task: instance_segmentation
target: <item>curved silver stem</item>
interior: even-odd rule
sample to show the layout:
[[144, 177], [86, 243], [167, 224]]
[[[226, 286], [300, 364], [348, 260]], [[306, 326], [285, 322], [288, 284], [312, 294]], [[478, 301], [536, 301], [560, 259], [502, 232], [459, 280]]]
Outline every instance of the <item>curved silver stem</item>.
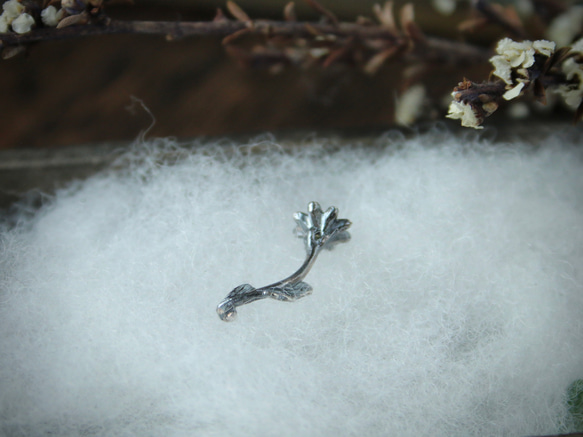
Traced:
[[297, 224], [296, 235], [304, 240], [307, 256], [301, 267], [293, 274], [282, 280], [260, 288], [255, 288], [249, 284], [243, 284], [233, 289], [217, 307], [217, 312], [222, 321], [233, 321], [237, 314], [236, 307], [269, 297], [281, 301], [294, 301], [312, 293], [312, 287], [303, 281], [313, 265], [318, 255], [323, 248], [332, 249], [336, 243], [349, 241], [350, 235], [347, 231], [351, 224], [350, 220], [337, 218], [337, 210], [334, 206], [323, 212], [318, 202], [310, 202], [308, 206], [308, 215], [300, 211], [293, 215]]

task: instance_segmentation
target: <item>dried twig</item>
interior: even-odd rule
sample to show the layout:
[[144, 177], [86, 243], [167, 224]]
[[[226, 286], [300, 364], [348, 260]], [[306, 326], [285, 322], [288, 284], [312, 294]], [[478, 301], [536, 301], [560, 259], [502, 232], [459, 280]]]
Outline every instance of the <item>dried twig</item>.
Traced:
[[[62, 28], [40, 28], [25, 34], [8, 33], [0, 35], [0, 40], [4, 46], [12, 46], [44, 41], [71, 39], [83, 37], [117, 34], [136, 34], [161, 35], [173, 40], [193, 36], [228, 36], [243, 30], [248, 34], [262, 36], [315, 39], [314, 30], [318, 34], [360, 40], [379, 40], [397, 46], [405, 43], [402, 36], [398, 36], [381, 25], [372, 25], [366, 26], [355, 23], [342, 22], [335, 25], [323, 23], [259, 20], [254, 20], [251, 28], [246, 22], [226, 20], [204, 22], [131, 21], [111, 20], [102, 25], [89, 24]], [[414, 57], [423, 58], [432, 62], [453, 62], [464, 65], [486, 62], [490, 55], [490, 51], [469, 44], [441, 39], [427, 37], [423, 48], [411, 53]]]
[[564, 47], [557, 50], [554, 42], [543, 40], [518, 42], [505, 38], [499, 42], [496, 49], [497, 55], [490, 60], [495, 68], [491, 75], [499, 79], [479, 84], [465, 79], [456, 86], [452, 94], [454, 99], [450, 105], [448, 118], [461, 119], [461, 125], [480, 129], [484, 119], [496, 111], [500, 104], [516, 99], [528, 94], [541, 103], [545, 104], [547, 90], [553, 90], [563, 98], [566, 104], [575, 110], [575, 120], [579, 121], [583, 115], [583, 47], [577, 42], [571, 47]]

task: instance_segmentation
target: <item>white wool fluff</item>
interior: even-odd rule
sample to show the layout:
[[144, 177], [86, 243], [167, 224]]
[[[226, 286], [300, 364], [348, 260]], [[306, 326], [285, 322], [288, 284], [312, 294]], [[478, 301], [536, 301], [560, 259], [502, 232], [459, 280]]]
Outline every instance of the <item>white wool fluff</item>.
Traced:
[[[351, 147], [328, 152], [314, 142], [288, 153], [266, 141], [258, 147], [210, 146], [182, 149], [170, 140], [155, 140], [135, 149], [128, 159], [129, 170], [107, 171], [61, 191], [32, 218], [23, 215], [15, 228], [4, 227], [0, 235], [0, 436], [64, 435], [69, 436], [435, 436], [536, 435], [570, 431], [564, 392], [583, 372], [583, 149], [550, 138], [542, 148], [424, 135], [409, 140], [392, 135], [377, 141], [384, 148]], [[352, 220], [352, 240], [322, 253], [306, 279], [315, 291], [295, 304], [264, 300], [240, 307], [236, 322], [221, 322], [214, 309], [233, 287], [247, 282], [257, 287], [282, 279], [300, 267], [305, 255], [303, 243], [292, 235], [294, 211], [305, 211], [309, 200], [339, 207], [340, 217]], [[158, 157], [171, 153], [179, 155], [172, 163], [160, 164]]]

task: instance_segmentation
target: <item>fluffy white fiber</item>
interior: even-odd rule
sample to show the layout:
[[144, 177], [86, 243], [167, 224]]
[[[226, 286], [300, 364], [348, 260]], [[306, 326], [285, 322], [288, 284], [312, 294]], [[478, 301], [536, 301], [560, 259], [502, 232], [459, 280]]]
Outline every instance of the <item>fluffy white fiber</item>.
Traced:
[[[68, 435], [127, 436], [434, 436], [537, 435], [570, 431], [564, 392], [583, 372], [583, 149], [551, 139], [542, 148], [481, 142], [423, 135], [413, 139], [381, 139], [385, 149], [350, 148], [328, 153], [314, 144], [285, 154], [277, 146], [212, 148], [179, 151], [169, 139], [144, 144], [133, 152], [129, 170], [104, 173], [62, 191], [32, 218], [22, 217], [18, 226], [0, 233], [0, 434], [8, 436]], [[283, 278], [299, 267], [305, 255], [303, 243], [292, 235], [294, 213], [313, 200], [339, 207], [341, 217], [352, 220], [352, 241], [322, 253], [306, 280], [315, 289], [312, 295], [292, 304], [265, 300], [241, 307], [235, 323], [220, 322], [214, 308], [233, 287], [246, 282], [259, 287]], [[171, 165], [156, 160], [168, 152], [180, 155]]]

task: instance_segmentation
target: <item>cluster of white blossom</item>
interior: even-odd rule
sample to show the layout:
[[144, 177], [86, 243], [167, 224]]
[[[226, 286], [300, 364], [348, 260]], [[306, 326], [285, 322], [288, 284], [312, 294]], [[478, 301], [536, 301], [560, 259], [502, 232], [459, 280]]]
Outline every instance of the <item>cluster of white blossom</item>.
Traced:
[[54, 6], [51, 5], [41, 11], [41, 18], [45, 26], [51, 27], [55, 27], [63, 17], [64, 13], [63, 9], [56, 10], [58, 9]]
[[558, 87], [557, 91], [564, 99], [566, 104], [572, 108], [576, 108], [580, 105], [583, 98], [583, 39], [581, 39], [573, 44], [570, 51], [575, 55], [568, 58], [562, 63], [561, 68], [569, 84], [563, 84]]
[[495, 70], [492, 74], [502, 79], [507, 85], [507, 92], [502, 96], [507, 100], [511, 100], [519, 96], [524, 88], [530, 81], [530, 77], [528, 69], [534, 65], [536, 54], [549, 57], [555, 52], [555, 43], [550, 41], [545, 40], [516, 42], [509, 38], [505, 38], [499, 41], [496, 50], [497, 55], [493, 56], [490, 61], [495, 68]]
[[0, 16], [0, 33], [7, 33], [10, 29], [19, 34], [28, 32], [34, 24], [35, 20], [30, 14], [26, 13], [25, 8], [18, 0], [9, 0], [3, 4], [3, 12]]
[[[489, 59], [494, 68], [493, 75], [499, 77], [505, 84], [506, 90], [502, 96], [505, 100], [511, 100], [521, 95], [524, 89], [528, 87], [532, 79], [531, 68], [535, 67], [538, 58], [552, 56], [555, 51], [555, 43], [547, 40], [529, 41], [516, 42], [509, 38], [504, 38], [497, 43], [496, 55]], [[499, 107], [494, 98], [483, 100], [477, 103], [481, 109], [478, 114], [472, 104], [462, 101], [460, 91], [456, 89], [452, 94], [454, 99], [450, 104], [447, 118], [460, 119], [463, 126], [479, 129], [483, 117], [490, 115]], [[583, 80], [583, 75], [577, 63], [578, 73]], [[569, 88], [565, 93], [575, 93], [574, 89]], [[579, 99], [583, 91], [578, 88], [579, 95]]]
[[[36, 23], [34, 18], [27, 11], [24, 5], [18, 0], [7, 0], [2, 6], [3, 12], [0, 16], [0, 33], [6, 33], [11, 30], [19, 34], [23, 34], [29, 32]], [[63, 16], [63, 10], [58, 10], [51, 5], [41, 11], [41, 20], [45, 26], [53, 27], [57, 25]]]

